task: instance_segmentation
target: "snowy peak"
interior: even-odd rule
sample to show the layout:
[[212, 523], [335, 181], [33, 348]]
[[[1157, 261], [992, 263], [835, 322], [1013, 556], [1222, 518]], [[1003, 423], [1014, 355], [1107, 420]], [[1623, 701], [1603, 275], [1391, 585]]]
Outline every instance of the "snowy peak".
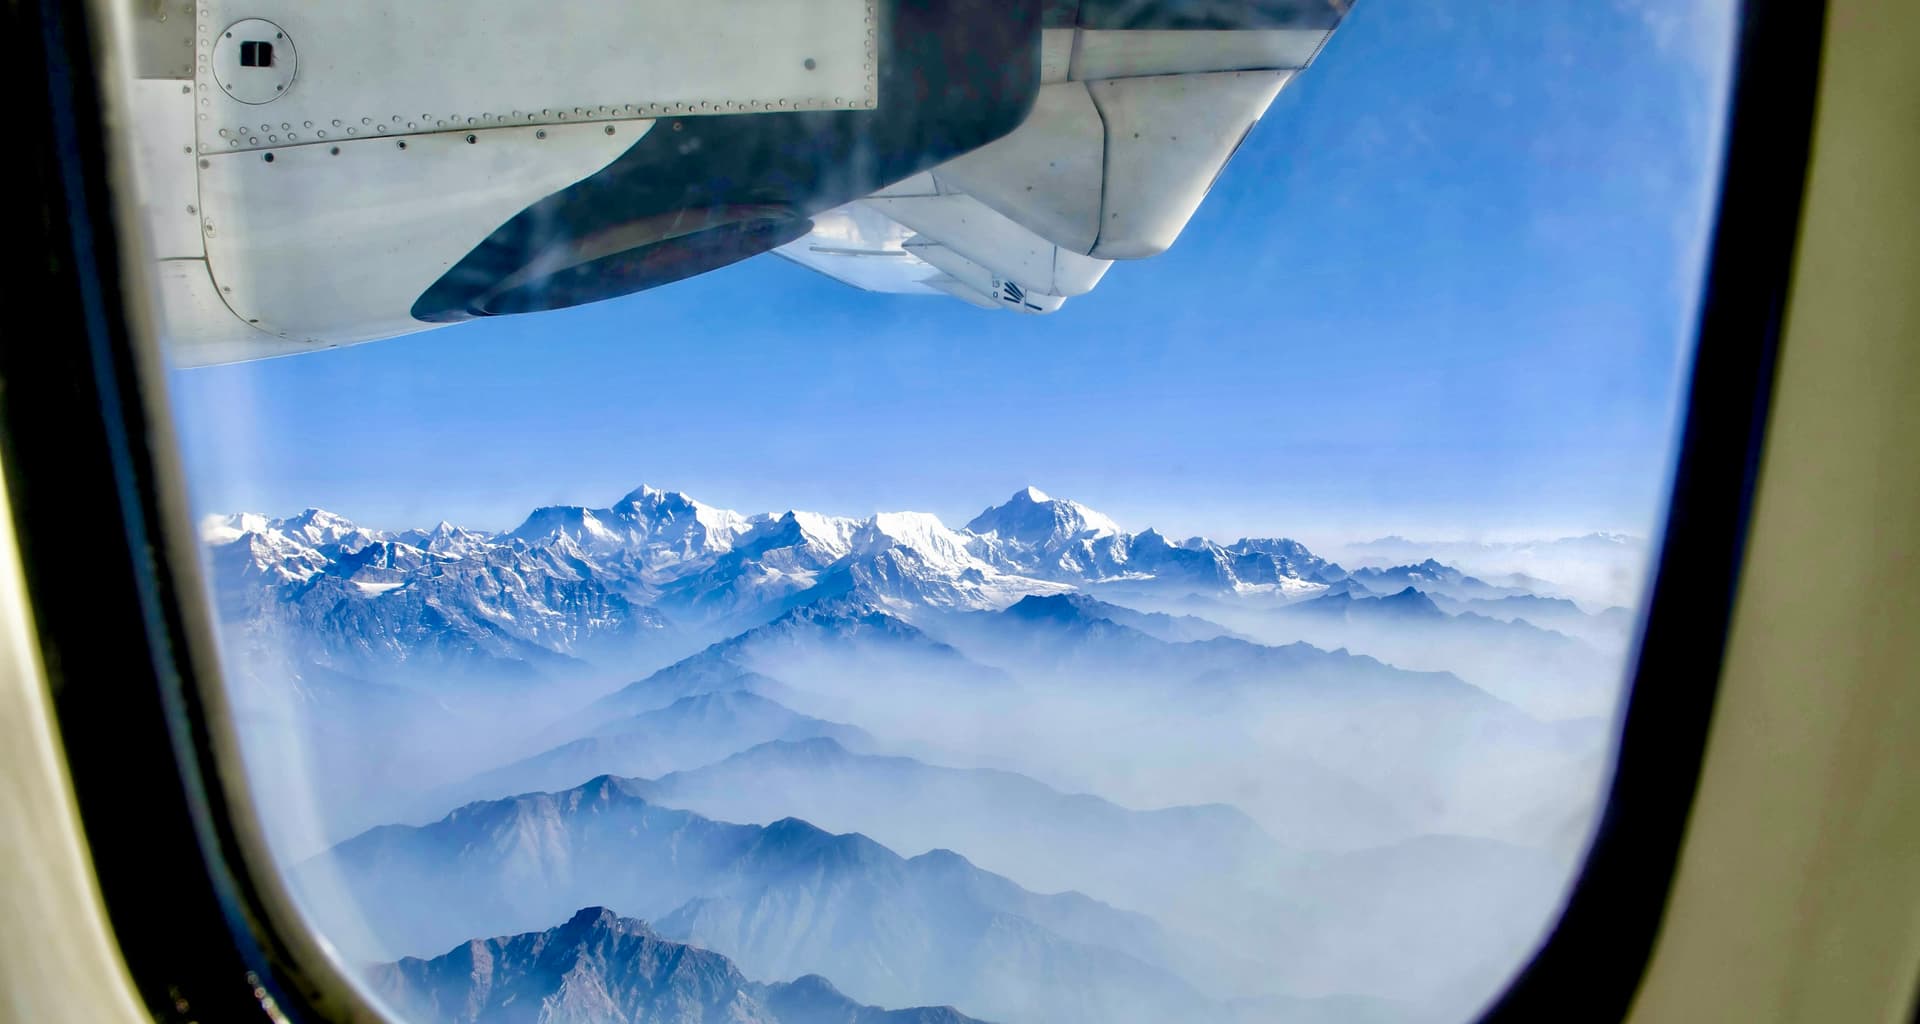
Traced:
[[650, 525], [654, 534], [676, 525], [686, 530], [697, 526], [716, 535], [738, 535], [747, 531], [751, 525], [748, 518], [736, 512], [707, 505], [691, 498], [683, 492], [658, 489], [643, 484], [640, 488], [628, 493], [611, 509], [621, 518], [642, 521]]
[[1145, 547], [1174, 548], [1178, 546], [1155, 528], [1151, 527], [1131, 537], [1132, 546], [1136, 548]]
[[[538, 508], [507, 534], [476, 532], [447, 523], [388, 535], [316, 507], [282, 520], [246, 513], [202, 521], [225, 617], [309, 621], [334, 668], [388, 672], [391, 660], [422, 672], [458, 651], [482, 651], [491, 664], [533, 666], [553, 657], [605, 666], [674, 629], [725, 628], [724, 636], [771, 622], [792, 609], [846, 600], [908, 623], [931, 624], [931, 615], [948, 611], [1000, 611], [1028, 597], [1083, 592], [1127, 604], [1146, 596], [1194, 595], [1283, 602], [1343, 591], [1358, 599], [1416, 589], [1451, 600], [1494, 599], [1526, 591], [1492, 586], [1434, 560], [1351, 574], [1286, 538], [1244, 537], [1226, 546], [1201, 536], [1178, 541], [1153, 528], [1132, 535], [1087, 506], [1025, 486], [957, 531], [927, 512], [884, 512], [858, 519], [797, 510], [748, 516], [701, 503], [683, 492], [643, 485], [603, 508], [564, 504]], [[1105, 607], [1063, 603], [1046, 607], [1072, 610], [1159, 637], [1205, 640], [1228, 631], [1205, 620], [1131, 617]], [[445, 615], [466, 646], [440, 649], [393, 626], [392, 617], [417, 613], [417, 605]], [[349, 621], [330, 622], [328, 609], [348, 609]]]
[[637, 488], [631, 491], [622, 498], [618, 504], [644, 504], [662, 502], [670, 497], [684, 501], [688, 501], [687, 496], [681, 492], [671, 492], [648, 485], [644, 483]]
[[643, 485], [609, 507], [551, 506], [537, 509], [519, 526], [505, 536], [534, 546], [565, 538], [589, 554], [625, 553], [635, 555], [646, 565], [670, 565], [727, 552], [754, 525], [739, 513], [702, 504], [682, 493]]
[[782, 517], [782, 521], [791, 523], [802, 538], [837, 557], [847, 555], [852, 549], [853, 536], [861, 527], [860, 521], [852, 518], [830, 516], [817, 513], [790, 510]]
[[416, 547], [428, 552], [453, 558], [460, 558], [480, 551], [491, 545], [492, 539], [489, 535], [455, 526], [444, 520], [430, 530], [406, 530], [393, 535], [394, 541]]
[[344, 517], [321, 509], [310, 508], [294, 516], [275, 519], [254, 512], [204, 518], [200, 527], [202, 541], [215, 552], [216, 570], [276, 583], [302, 582], [325, 570], [335, 560], [352, 556], [386, 540], [383, 534], [361, 528]]
[[318, 508], [308, 508], [296, 515], [282, 518], [272, 518], [256, 513], [242, 513], [204, 518], [201, 523], [202, 541], [212, 545], [229, 543], [249, 534], [253, 534], [314, 549], [336, 545], [350, 552], [385, 538], [380, 532], [363, 529], [343, 516]]
[[929, 566], [951, 570], [986, 569], [985, 565], [968, 552], [965, 539], [947, 527], [935, 515], [919, 512], [879, 513], [863, 523], [850, 537], [851, 552], [857, 557], [874, 555], [894, 549], [903, 549], [916, 555]]
[[733, 541], [732, 554], [739, 561], [773, 557], [790, 566], [801, 560], [817, 569], [850, 554], [854, 537], [865, 524], [862, 520], [791, 510], [776, 516], [755, 517], [748, 529]]
[[930, 513], [881, 513], [863, 522], [851, 537], [849, 555], [837, 569], [829, 586], [907, 617], [920, 608], [985, 610], [1002, 608], [1028, 594], [1062, 591], [1068, 586], [1033, 578], [1018, 571], [1008, 572], [976, 555], [969, 538], [952, 530]]
[[534, 544], [566, 537], [583, 544], [611, 546], [618, 543], [618, 535], [606, 526], [594, 511], [581, 506], [546, 506], [534, 510], [522, 524], [506, 534], [506, 538]]
[[261, 534], [269, 528], [270, 518], [260, 513], [235, 513], [226, 515], [209, 515], [200, 520], [199, 531], [202, 542], [210, 546], [217, 546], [233, 542], [250, 533]]
[[329, 544], [335, 544], [360, 538], [373, 539], [373, 534], [363, 530], [343, 516], [318, 508], [309, 508], [294, 516], [276, 523], [278, 530], [316, 547]]
[[1016, 492], [1003, 504], [986, 509], [965, 526], [970, 533], [1025, 545], [1044, 546], [1074, 539], [1116, 535], [1121, 532], [1118, 524], [1108, 517], [1078, 502], [1054, 498], [1029, 485]]
[[989, 564], [1010, 572], [1074, 584], [1123, 582], [1128, 586], [1192, 592], [1272, 593], [1295, 596], [1308, 594], [1345, 575], [1345, 571], [1291, 539], [1244, 537], [1228, 547], [1200, 535], [1176, 540], [1151, 527], [1135, 534], [1124, 533], [1113, 520], [1079, 503], [1053, 498], [1030, 486], [1014, 494], [1006, 503], [986, 510], [967, 525], [970, 551]]

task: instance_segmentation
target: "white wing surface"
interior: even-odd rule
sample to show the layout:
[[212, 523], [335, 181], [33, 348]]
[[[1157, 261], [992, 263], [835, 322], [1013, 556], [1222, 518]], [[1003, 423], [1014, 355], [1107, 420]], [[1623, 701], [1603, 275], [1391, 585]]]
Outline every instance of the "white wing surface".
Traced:
[[1094, 287], [1112, 261], [1156, 256], [1173, 244], [1246, 134], [1293, 75], [1308, 65], [1333, 29], [1113, 29], [1057, 28], [1043, 32], [1042, 87], [1028, 118], [1013, 133], [917, 176], [814, 218], [813, 232], [774, 250], [779, 255], [856, 287], [875, 292], [950, 295], [977, 306], [1034, 314], [1051, 312]]

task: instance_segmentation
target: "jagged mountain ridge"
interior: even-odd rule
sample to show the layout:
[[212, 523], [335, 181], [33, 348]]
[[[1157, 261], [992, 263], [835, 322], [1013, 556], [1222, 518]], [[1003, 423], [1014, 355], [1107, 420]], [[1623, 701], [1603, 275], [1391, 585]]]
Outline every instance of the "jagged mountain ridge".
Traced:
[[435, 795], [441, 807], [449, 807], [478, 799], [498, 798], [528, 792], [562, 790], [599, 775], [649, 778], [714, 763], [746, 747], [768, 742], [818, 739], [859, 750], [873, 749], [877, 741], [860, 728], [803, 715], [751, 690], [720, 690], [687, 695], [667, 706], [604, 723], [592, 734], [479, 775]]
[[650, 782], [601, 777], [569, 790], [471, 804], [428, 826], [381, 826], [295, 868], [294, 880], [325, 933], [353, 955], [384, 961], [399, 953], [445, 950], [473, 935], [515, 934], [537, 928], [581, 905], [610, 905], [651, 921], [658, 934], [725, 954], [751, 977], [780, 978], [815, 972], [831, 977], [856, 999], [888, 1005], [953, 1004], [990, 1018], [1051, 1021], [1154, 1020], [1185, 1015], [1205, 1001], [1167, 967], [1174, 946], [1151, 920], [1072, 893], [1036, 895], [945, 850], [905, 859], [859, 834], [831, 834], [792, 817], [761, 826], [729, 824], [653, 803]]
[[1131, 810], [1094, 795], [1065, 793], [1023, 775], [1006, 770], [944, 767], [903, 756], [854, 752], [829, 737], [759, 744], [710, 765], [660, 776], [648, 790], [650, 800], [722, 820], [764, 823], [791, 814], [833, 831], [860, 832], [906, 855], [941, 848], [965, 851], [970, 861], [1038, 892], [1078, 889], [1100, 899], [1152, 913], [1165, 920], [1204, 890], [1243, 885], [1286, 864], [1292, 854], [1239, 809], [1218, 803]]
[[1346, 575], [1343, 569], [1311, 553], [1305, 546], [1286, 538], [1244, 538], [1226, 546], [1199, 536], [1175, 543], [1154, 529], [1127, 534], [1111, 519], [1075, 501], [1054, 498], [1030, 486], [1014, 493], [1005, 503], [984, 510], [966, 525], [969, 547], [980, 559], [1013, 572], [1080, 585], [1118, 582], [1203, 591], [1309, 593]]
[[[1027, 597], [1090, 590], [1154, 605], [1161, 599], [1222, 600], [1269, 595], [1284, 603], [1345, 591], [1356, 597], [1391, 595], [1410, 585], [1446, 603], [1447, 613], [1482, 610], [1467, 604], [1533, 596], [1521, 586], [1489, 583], [1433, 560], [1350, 572], [1290, 539], [1245, 537], [1228, 544], [1199, 537], [1176, 541], [1151, 528], [1132, 534], [1088, 506], [1025, 487], [955, 531], [927, 513], [881, 513], [861, 519], [798, 511], [749, 515], [709, 506], [678, 492], [642, 486], [607, 507], [553, 506], [536, 509], [516, 528], [496, 534], [441, 523], [431, 529], [389, 532], [367, 528], [319, 508], [278, 520], [251, 513], [214, 517], [202, 523], [221, 617], [241, 640], [261, 649], [276, 644], [307, 662], [361, 675], [538, 677], [590, 665], [625, 666], [688, 643], [738, 634], [806, 604], [843, 600], [866, 603], [911, 621], [930, 612], [1000, 609]], [[1608, 630], [1576, 608], [1553, 609], [1548, 628]]]
[[1027, 487], [955, 531], [926, 513], [883, 513], [860, 519], [797, 511], [749, 516], [703, 504], [679, 492], [643, 486], [604, 508], [553, 506], [536, 509], [514, 529], [492, 534], [443, 522], [432, 528], [389, 532], [367, 528], [320, 508], [279, 519], [244, 513], [210, 518], [202, 527], [222, 620], [231, 628], [292, 644], [304, 660], [350, 672], [389, 668], [426, 677], [444, 668], [524, 677], [582, 662], [618, 662], [675, 630], [728, 636], [805, 604], [843, 598], [874, 604], [910, 619], [925, 609], [974, 610], [1002, 608], [1030, 594], [1063, 593], [1104, 582], [1192, 591], [1312, 593], [1345, 573], [1292, 540], [1247, 538], [1225, 545], [1198, 537], [1175, 543], [1152, 529], [1130, 534], [1090, 508]]
[[807, 975], [790, 982], [760, 984], [749, 981], [727, 957], [660, 937], [643, 921], [620, 917], [605, 907], [587, 907], [558, 926], [538, 932], [470, 940], [433, 959], [406, 958], [368, 971], [373, 988], [416, 1024], [581, 1024], [588, 1021], [622, 1021], [652, 1024], [985, 1024], [948, 1006], [887, 1010], [856, 1003], [819, 975]]
[[[1614, 651], [1631, 628], [1630, 616], [1597, 617], [1510, 586], [1489, 583], [1434, 560], [1349, 572], [1287, 538], [1175, 541], [1151, 529], [1132, 534], [1087, 506], [1025, 487], [955, 531], [925, 513], [883, 513], [860, 519], [797, 511], [749, 516], [703, 504], [682, 493], [643, 486], [605, 508], [554, 506], [537, 509], [513, 530], [491, 535], [442, 522], [433, 529], [383, 533], [317, 508], [280, 520], [249, 514], [220, 517], [203, 524], [221, 616], [241, 674], [290, 677], [309, 665], [388, 684], [475, 687], [615, 679], [634, 667], [667, 664], [703, 642], [737, 639], [806, 607], [856, 605], [921, 625], [953, 612], [998, 610], [1031, 598], [1080, 594], [1111, 599], [1106, 619], [1166, 639], [1256, 638], [1270, 645], [1298, 639], [1323, 648], [1345, 646], [1415, 670], [1454, 667], [1390, 636], [1311, 629], [1259, 617], [1336, 597], [1401, 599], [1412, 586], [1445, 617], [1446, 653], [1497, 639], [1501, 649], [1470, 682], [1519, 673], [1550, 638], [1524, 636], [1531, 624], [1556, 629]], [[1583, 648], [1550, 651], [1558, 665], [1551, 680], [1576, 679], [1582, 695], [1531, 704], [1554, 716], [1603, 712], [1605, 673], [1582, 670]], [[1532, 691], [1491, 687], [1506, 697]], [[1168, 615], [1187, 607], [1207, 616]]]

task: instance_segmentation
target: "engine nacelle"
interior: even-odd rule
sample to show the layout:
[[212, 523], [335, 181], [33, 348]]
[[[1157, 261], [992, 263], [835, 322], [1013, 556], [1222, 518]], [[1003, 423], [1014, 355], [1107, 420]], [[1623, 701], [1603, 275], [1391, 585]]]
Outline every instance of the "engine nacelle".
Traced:
[[1040, 84], [1040, 9], [1037, 0], [700, 0], [647, 0], [559, 9], [507, 0], [385, 5], [362, 0], [320, 5], [288, 0], [202, 0], [177, 22], [142, 7], [131, 14], [139, 43], [134, 118], [143, 193], [162, 270], [163, 328], [175, 360], [192, 366], [380, 339], [476, 317], [563, 307], [638, 291], [723, 266], [807, 234], [812, 216], [1005, 136], [1024, 120]]

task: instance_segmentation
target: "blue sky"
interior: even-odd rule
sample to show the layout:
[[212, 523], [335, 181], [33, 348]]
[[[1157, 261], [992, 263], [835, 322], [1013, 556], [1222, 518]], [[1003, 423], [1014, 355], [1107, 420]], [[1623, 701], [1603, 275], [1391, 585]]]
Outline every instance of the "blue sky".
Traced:
[[1130, 527], [1212, 535], [1285, 534], [1327, 541], [1379, 535], [1502, 537], [1653, 528], [1663, 498], [1713, 199], [1730, 32], [1727, 3], [1362, 0], [1313, 68], [1282, 92], [1171, 252], [1147, 261], [1116, 264], [1098, 289], [1048, 318], [985, 312], [946, 299], [865, 295], [770, 256], [632, 297], [562, 312], [480, 322], [334, 352], [173, 374], [172, 387], [198, 510], [285, 513], [318, 504], [372, 525], [511, 526], [536, 504], [607, 504], [643, 481], [747, 512], [795, 507], [845, 514], [907, 508], [936, 512], [954, 526], [1028, 482], [1098, 507]]

